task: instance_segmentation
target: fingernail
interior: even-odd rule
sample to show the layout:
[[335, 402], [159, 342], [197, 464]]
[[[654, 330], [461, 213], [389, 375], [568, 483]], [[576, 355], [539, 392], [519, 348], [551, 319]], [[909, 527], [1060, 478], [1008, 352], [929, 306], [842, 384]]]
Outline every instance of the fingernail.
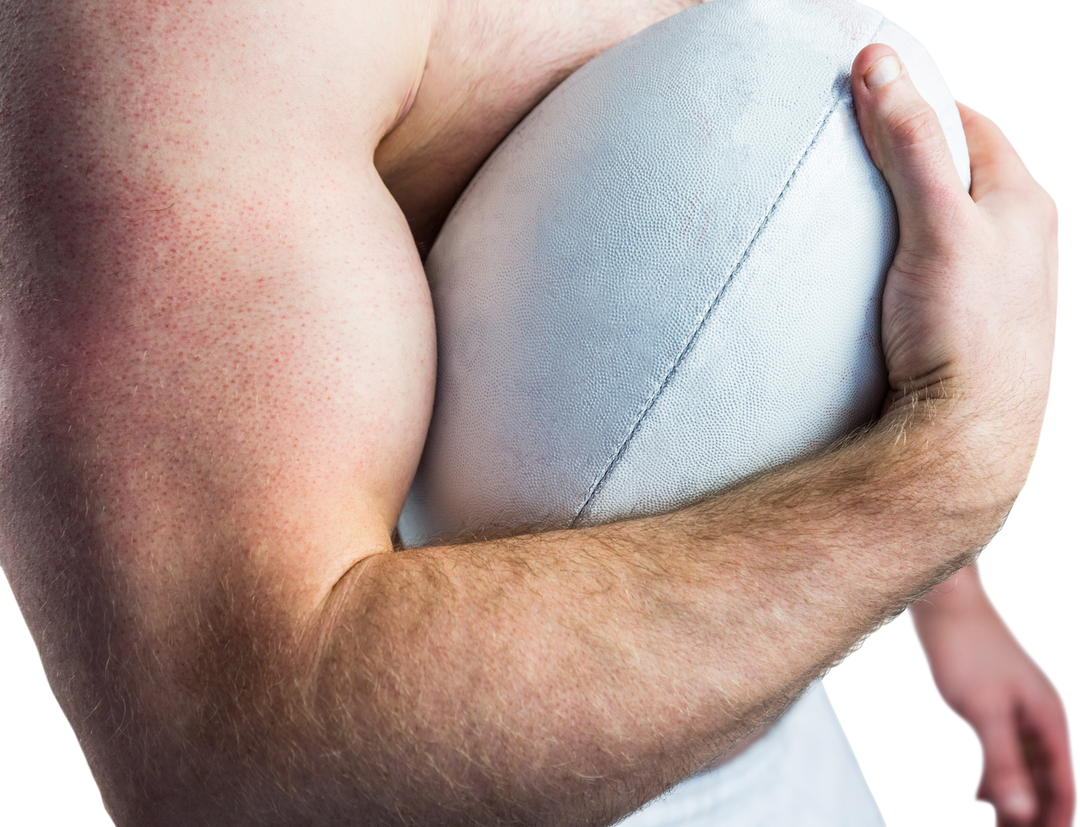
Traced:
[[872, 88], [885, 85], [897, 79], [901, 73], [901, 66], [899, 61], [894, 55], [886, 55], [877, 61], [864, 75], [864, 82], [868, 88]]

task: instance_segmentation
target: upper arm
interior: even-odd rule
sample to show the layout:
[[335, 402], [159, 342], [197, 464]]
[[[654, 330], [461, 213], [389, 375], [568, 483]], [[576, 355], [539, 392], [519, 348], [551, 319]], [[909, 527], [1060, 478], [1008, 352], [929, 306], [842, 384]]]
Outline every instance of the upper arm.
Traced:
[[[61, 701], [94, 760], [107, 752], [96, 733], [134, 731], [132, 717], [180, 714], [192, 674], [228, 684], [242, 659], [208, 664], [207, 652], [229, 640], [249, 654], [291, 646], [334, 582], [360, 557], [386, 548], [423, 444], [434, 379], [434, 332], [426, 283], [403, 218], [372, 168], [373, 146], [393, 121], [410, 66], [392, 72], [394, 18], [361, 14], [363, 4], [83, 2], [6, 3], [0, 27], [5, 118], [0, 125], [0, 493], [2, 559]], [[370, 53], [389, 49], [381, 67]], [[94, 768], [110, 774], [108, 756]]]

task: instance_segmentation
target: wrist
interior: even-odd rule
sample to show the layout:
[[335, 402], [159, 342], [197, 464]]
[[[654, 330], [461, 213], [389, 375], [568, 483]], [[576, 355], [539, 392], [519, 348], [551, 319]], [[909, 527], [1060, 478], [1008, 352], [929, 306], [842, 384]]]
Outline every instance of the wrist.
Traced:
[[910, 472], [927, 474], [934, 487], [926, 492], [941, 507], [942, 517], [950, 521], [962, 521], [969, 530], [983, 538], [975, 554], [1000, 530], [1026, 480], [1038, 435], [1038, 422], [1033, 427], [1034, 433], [1020, 433], [1005, 426], [986, 405], [981, 405], [959, 383], [939, 382], [889, 398], [878, 426], [893, 438], [917, 464]]
[[940, 624], [954, 625], [969, 622], [984, 622], [987, 617], [996, 613], [983, 588], [974, 564], [958, 570], [953, 576], [940, 584], [910, 608], [918, 631], [935, 631]]

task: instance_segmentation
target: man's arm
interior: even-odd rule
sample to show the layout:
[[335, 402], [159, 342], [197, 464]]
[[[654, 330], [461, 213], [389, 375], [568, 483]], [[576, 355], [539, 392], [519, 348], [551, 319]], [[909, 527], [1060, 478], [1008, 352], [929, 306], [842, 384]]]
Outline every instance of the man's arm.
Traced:
[[1072, 823], [1075, 795], [1064, 707], [1051, 683], [1016, 641], [989, 600], [974, 566], [965, 568], [912, 607], [913, 618], [936, 683], [945, 701], [976, 730], [984, 750], [984, 770], [978, 796], [994, 805], [1003, 824], [1067, 827]]
[[[872, 148], [899, 196], [903, 236], [921, 265], [893, 276], [893, 404], [876, 428], [842, 449], [672, 516], [616, 526], [393, 554], [389, 536], [420, 449], [432, 385], [430, 310], [406, 226], [369, 165], [377, 134], [340, 121], [351, 87], [335, 84], [353, 52], [342, 47], [325, 66], [288, 32], [316, 33], [323, 55], [349, 19], [288, 20], [276, 3], [211, 7], [45, 3], [19, 7], [4, 80], [13, 108], [4, 126], [3, 455], [4, 565], [113, 814], [120, 824], [456, 823], [470, 820], [570, 824], [613, 820], [686, 775], [773, 714], [877, 624], [974, 555], [1003, 518], [1027, 471], [1045, 391], [1053, 269], [1042, 199], [985, 122], [972, 129], [994, 145], [976, 161], [992, 213], [942, 183], [941, 135], [894, 108], [922, 112], [908, 85], [856, 91]], [[994, 365], [980, 355], [988, 340], [1013, 354], [1017, 338], [1029, 339], [1031, 364]], [[988, 280], [1004, 291], [1040, 297], [1033, 303], [977, 300]], [[366, 122], [390, 126], [391, 105]], [[993, 250], [1012, 250], [1004, 268]]]
[[[246, 647], [274, 646], [316, 612], [332, 586], [358, 558], [386, 548], [423, 444], [434, 382], [434, 332], [428, 289], [404, 220], [371, 166], [375, 144], [392, 125], [424, 56], [425, 4], [251, 2], [184, 3], [59, 1], [6, 4], [0, 14], [4, 119], [0, 128], [0, 316], [2, 561], [61, 703], [72, 721], [107, 800], [125, 821], [127, 801], [152, 773], [203, 749], [200, 739], [225, 734], [248, 683]], [[171, 794], [151, 785], [145, 789], [167, 813]]]

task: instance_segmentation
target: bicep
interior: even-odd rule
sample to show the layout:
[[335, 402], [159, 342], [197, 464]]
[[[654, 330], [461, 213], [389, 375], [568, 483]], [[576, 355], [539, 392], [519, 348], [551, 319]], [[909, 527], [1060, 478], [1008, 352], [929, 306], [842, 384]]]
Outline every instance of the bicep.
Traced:
[[[176, 698], [176, 715], [190, 714], [179, 701], [196, 674], [227, 685], [237, 661], [207, 659], [216, 646], [257, 652], [286, 647], [341, 574], [364, 555], [385, 549], [423, 444], [434, 381], [434, 331], [426, 283], [404, 220], [370, 165], [372, 135], [336, 120], [327, 101], [292, 87], [278, 94], [265, 78], [239, 94], [217, 65], [164, 50], [169, 70], [127, 76], [99, 51], [104, 35], [89, 46], [53, 43], [45, 57], [67, 49], [63, 70], [32, 54], [5, 70], [12, 115], [3, 123], [0, 297], [2, 408], [0, 459], [3, 561], [62, 703], [95, 754], [104, 755], [93, 733], [128, 731], [141, 710], [164, 727], [166, 705], [147, 694]], [[67, 10], [91, 4], [50, 4]]]
[[[321, 191], [315, 199], [300, 182], [259, 192], [246, 190], [231, 204], [206, 213], [175, 192], [167, 209], [139, 222], [137, 249], [120, 255], [111, 274], [65, 275], [65, 298], [33, 308], [23, 322], [34, 327], [21, 363], [32, 371], [32, 416], [51, 425], [40, 444], [78, 468], [79, 484], [100, 511], [94, 526], [124, 564], [156, 573], [167, 565], [183, 572], [197, 567], [213, 578], [225, 573], [243, 552], [261, 572], [294, 579], [309, 607], [349, 564], [389, 536], [419, 456], [431, 401], [433, 334], [426, 286], [403, 223], [380, 197]], [[284, 199], [301, 215], [277, 212]]]

